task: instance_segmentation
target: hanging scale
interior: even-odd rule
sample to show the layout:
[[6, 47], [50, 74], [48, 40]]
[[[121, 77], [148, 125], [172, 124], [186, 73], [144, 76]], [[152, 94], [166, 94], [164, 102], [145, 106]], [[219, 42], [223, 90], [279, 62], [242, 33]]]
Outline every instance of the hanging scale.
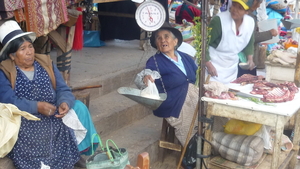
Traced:
[[147, 0], [138, 6], [138, 7], [135, 14], [135, 18], [139, 26], [146, 31], [153, 31], [157, 30], [164, 24], [166, 17], [166, 12], [164, 8], [159, 2], [152, 0]]

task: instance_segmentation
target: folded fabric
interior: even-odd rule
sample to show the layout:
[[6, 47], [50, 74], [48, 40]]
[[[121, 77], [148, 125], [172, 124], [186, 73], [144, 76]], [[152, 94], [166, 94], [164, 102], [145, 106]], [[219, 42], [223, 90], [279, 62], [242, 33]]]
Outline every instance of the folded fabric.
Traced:
[[40, 119], [27, 112], [19, 110], [15, 105], [10, 104], [6, 104], [0, 103], [0, 154], [0, 158], [2, 158], [8, 154], [12, 149], [17, 140], [20, 127], [21, 123], [21, 116], [22, 116], [29, 120], [40, 120]]
[[78, 146], [85, 137], [87, 132], [87, 130], [86, 129], [79, 120], [77, 115], [73, 109], [70, 109], [68, 113], [62, 118], [64, 124], [74, 130], [75, 135], [77, 142]]

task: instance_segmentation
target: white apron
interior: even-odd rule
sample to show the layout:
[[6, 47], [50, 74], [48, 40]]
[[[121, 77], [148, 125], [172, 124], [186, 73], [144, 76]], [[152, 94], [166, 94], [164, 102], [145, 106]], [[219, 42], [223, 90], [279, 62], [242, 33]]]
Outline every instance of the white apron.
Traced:
[[[254, 22], [253, 18], [247, 15], [244, 15], [243, 22], [239, 28], [239, 35], [236, 35], [236, 27], [235, 23], [231, 17], [230, 12], [226, 11], [218, 14], [220, 18], [222, 27], [222, 36], [221, 40], [219, 44], [216, 48], [209, 46], [209, 51], [211, 59], [211, 63], [213, 64], [217, 71], [219, 77], [211, 77], [210, 80], [213, 81], [218, 81], [224, 84], [230, 83], [237, 78], [238, 68], [238, 64], [239, 60], [238, 53], [242, 51], [246, 47], [250, 40], [254, 30]], [[207, 70], [206, 73], [207, 76]]]

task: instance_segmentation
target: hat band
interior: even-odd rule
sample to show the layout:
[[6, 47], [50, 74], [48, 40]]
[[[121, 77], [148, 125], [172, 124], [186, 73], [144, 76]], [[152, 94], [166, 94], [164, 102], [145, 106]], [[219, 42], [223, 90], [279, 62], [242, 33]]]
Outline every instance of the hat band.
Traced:
[[17, 35], [24, 33], [22, 30], [18, 29], [18, 30], [13, 31], [6, 35], [2, 42], [3, 46], [5, 46], [7, 42]]

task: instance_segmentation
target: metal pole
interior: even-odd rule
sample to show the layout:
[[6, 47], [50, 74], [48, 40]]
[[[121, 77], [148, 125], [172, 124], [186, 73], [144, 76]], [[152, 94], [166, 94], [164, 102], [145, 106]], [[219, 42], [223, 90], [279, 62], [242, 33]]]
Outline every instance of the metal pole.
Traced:
[[299, 0], [296, 0], [295, 9], [295, 19], [296, 19], [300, 18], [298, 17], [299, 9]]
[[[203, 123], [201, 122], [201, 118], [204, 114], [204, 103], [201, 99], [203, 95], [204, 91], [202, 90], [204, 89], [203, 86], [205, 79], [205, 60], [206, 52], [207, 34], [206, 36], [207, 28], [207, 24], [208, 22], [206, 13], [208, 5], [207, 0], [201, 0], [201, 8], [202, 12], [201, 21], [201, 46], [199, 46], [201, 49], [201, 71], [199, 79], [199, 101], [198, 120], [198, 132], [197, 151], [197, 155], [200, 154], [202, 154], [202, 140], [200, 136], [202, 136], [203, 132]], [[199, 169], [203, 168], [202, 167], [202, 159], [198, 158], [197, 159], [196, 164], [196, 168]]]

